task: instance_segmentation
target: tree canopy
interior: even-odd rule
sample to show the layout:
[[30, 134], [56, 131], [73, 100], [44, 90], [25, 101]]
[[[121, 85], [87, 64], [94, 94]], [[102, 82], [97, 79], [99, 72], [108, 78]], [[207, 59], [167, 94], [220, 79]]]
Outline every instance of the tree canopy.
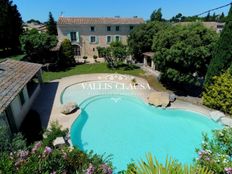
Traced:
[[141, 62], [143, 58], [142, 53], [151, 51], [152, 49], [153, 37], [160, 31], [164, 29], [168, 26], [168, 24], [161, 22], [156, 21], [152, 22], [149, 22], [145, 24], [143, 24], [133, 29], [133, 30], [130, 34], [128, 40], [128, 45], [131, 53], [136, 61]]
[[212, 59], [209, 66], [206, 77], [205, 84], [206, 85], [210, 84], [211, 82], [212, 77], [219, 75], [230, 67], [232, 63], [232, 20], [232, 7], [231, 7], [227, 18], [226, 21], [226, 23], [215, 48]]
[[162, 10], [160, 7], [158, 10], [154, 10], [151, 15], [150, 17], [150, 21], [162, 21], [163, 20], [162, 17]]
[[41, 24], [41, 22], [39, 20], [31, 19], [26, 22], [28, 23], [32, 23]]
[[49, 12], [49, 17], [48, 21], [46, 25], [48, 34], [51, 35], [57, 35], [57, 25], [56, 27], [57, 24], [53, 17], [51, 12]]
[[216, 42], [217, 36], [216, 32], [206, 28], [200, 23], [195, 23], [190, 25], [184, 26], [179, 25], [171, 26], [164, 30], [162, 30], [154, 37], [153, 44], [153, 50], [155, 53], [154, 59], [156, 67], [161, 71], [161, 79], [167, 82], [171, 82], [177, 84], [186, 84], [199, 86], [200, 84], [199, 79], [205, 76], [207, 70], [207, 66], [212, 57], [212, 52]]
[[55, 47], [58, 41], [57, 40], [56, 36], [51, 36], [46, 33], [40, 33], [35, 29], [33, 29], [29, 31], [22, 35], [20, 39], [22, 47], [22, 50], [27, 54], [28, 60], [33, 62], [44, 63], [48, 62], [49, 56], [49, 52], [51, 48]]
[[225, 22], [226, 17], [225, 16], [223, 12], [220, 14], [215, 14], [214, 12], [212, 16], [209, 12], [206, 16], [200, 17], [202, 16], [185, 16], [180, 13], [179, 13], [175, 16], [173, 16], [170, 20], [170, 22], [195, 22], [199, 21], [208, 22]]
[[118, 41], [115, 42], [112, 42], [109, 47], [98, 47], [98, 53], [100, 57], [105, 57], [109, 67], [116, 68], [125, 61], [129, 53], [128, 50], [128, 46], [123, 44], [122, 42]]
[[10, 49], [14, 51], [16, 51], [20, 46], [19, 37], [22, 32], [22, 21], [21, 16], [17, 8], [18, 7], [11, 2], [13, 1], [5, 0], [0, 0], [0, 49], [6, 50]]

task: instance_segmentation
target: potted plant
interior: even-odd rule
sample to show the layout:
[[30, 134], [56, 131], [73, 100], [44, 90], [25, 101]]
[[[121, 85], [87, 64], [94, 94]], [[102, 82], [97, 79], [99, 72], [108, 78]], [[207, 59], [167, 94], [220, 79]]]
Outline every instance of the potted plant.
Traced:
[[97, 62], [97, 58], [98, 58], [95, 54], [93, 57], [95, 61], [96, 62]]
[[131, 81], [133, 85], [137, 86], [138, 84], [136, 79], [134, 77]]
[[84, 63], [88, 63], [87, 62], [88, 57], [87, 56], [83, 56], [84, 62]]

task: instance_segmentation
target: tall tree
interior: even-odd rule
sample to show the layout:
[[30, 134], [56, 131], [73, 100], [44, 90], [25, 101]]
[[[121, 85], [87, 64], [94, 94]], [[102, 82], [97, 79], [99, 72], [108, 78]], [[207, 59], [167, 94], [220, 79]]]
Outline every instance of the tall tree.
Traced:
[[225, 16], [223, 12], [222, 13], [219, 18], [219, 22], [225, 22]]
[[211, 20], [210, 11], [205, 18], [205, 21], [208, 22]]
[[181, 13], [178, 13], [178, 14], [170, 19], [171, 22], [180, 22], [182, 18], [183, 17]]
[[162, 10], [160, 7], [158, 10], [154, 10], [150, 17], [150, 20], [153, 21], [162, 21]]
[[6, 0], [0, 0], [0, 44], [0, 49], [6, 50], [11, 49], [9, 50], [15, 51], [20, 48], [20, 46], [19, 37], [22, 32], [22, 21], [21, 16], [18, 10], [17, 11], [17, 6], [12, 3], [12, 1]]
[[210, 63], [207, 73], [205, 83], [206, 86], [211, 83], [212, 77], [219, 75], [224, 71], [229, 68], [232, 63], [232, 20], [232, 5], [231, 7], [228, 16], [226, 20], [226, 23], [218, 41], [214, 51], [213, 57]]
[[49, 35], [57, 35], [57, 24], [53, 17], [51, 12], [49, 12], [49, 19], [46, 26], [47, 27], [47, 31]]

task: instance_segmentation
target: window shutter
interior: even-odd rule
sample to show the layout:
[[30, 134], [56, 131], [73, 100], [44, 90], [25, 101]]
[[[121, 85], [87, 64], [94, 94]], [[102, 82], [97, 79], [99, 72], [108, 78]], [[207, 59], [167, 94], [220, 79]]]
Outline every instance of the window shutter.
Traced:
[[70, 32], [67, 34], [67, 38], [71, 41], [71, 36]]
[[91, 36], [89, 36], [89, 43], [91, 43]]
[[79, 44], [80, 40], [80, 35], [78, 31], [76, 33], [76, 40]]
[[106, 36], [105, 39], [105, 43], [108, 44], [108, 41], [107, 43], [108, 39], [108, 36]]
[[99, 42], [99, 37], [97, 36], [95, 36], [96, 40], [96, 44], [100, 43]]

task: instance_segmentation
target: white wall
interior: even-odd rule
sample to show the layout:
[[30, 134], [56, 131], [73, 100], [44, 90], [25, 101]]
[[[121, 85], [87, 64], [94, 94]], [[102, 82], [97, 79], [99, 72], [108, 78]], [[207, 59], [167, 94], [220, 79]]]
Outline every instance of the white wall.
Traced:
[[[106, 42], [106, 38], [107, 36], [111, 36], [114, 41], [116, 36], [119, 36], [121, 41], [123, 44], [127, 44], [128, 35], [130, 34], [131, 30], [130, 31], [130, 26], [136, 26], [139, 24], [116, 24], [118, 25], [112, 24], [113, 25], [107, 24], [98, 24], [94, 25], [84, 24], [75, 24], [71, 25], [65, 24], [67, 25], [58, 25], [57, 27], [58, 33], [58, 37], [60, 41], [64, 40], [70, 32], [79, 32], [80, 37], [80, 41], [77, 43], [73, 42], [72, 44], [76, 44], [80, 46], [81, 48], [81, 57], [85, 56], [92, 57], [97, 54], [98, 56], [97, 47], [108, 47], [109, 43]], [[95, 36], [99, 39], [97, 43], [91, 43], [89, 42], [90, 36]], [[95, 31], [93, 32], [90, 30], [91, 26], [95, 26]], [[111, 26], [111, 31], [107, 31], [107, 26]], [[116, 26], [120, 27], [119, 31], [116, 31]]]
[[17, 129], [19, 129], [26, 115], [30, 109], [31, 106], [34, 100], [38, 94], [40, 89], [40, 85], [38, 85], [30, 99], [28, 93], [26, 85], [23, 89], [23, 93], [25, 101], [24, 105], [22, 107], [19, 95], [17, 95], [15, 99], [11, 102], [10, 106], [12, 110], [13, 115]]
[[19, 129], [20, 126], [22, 121], [21, 112], [21, 108], [22, 108], [19, 96], [17, 95], [15, 99], [12, 101], [10, 105], [12, 112], [15, 122], [17, 128]]

